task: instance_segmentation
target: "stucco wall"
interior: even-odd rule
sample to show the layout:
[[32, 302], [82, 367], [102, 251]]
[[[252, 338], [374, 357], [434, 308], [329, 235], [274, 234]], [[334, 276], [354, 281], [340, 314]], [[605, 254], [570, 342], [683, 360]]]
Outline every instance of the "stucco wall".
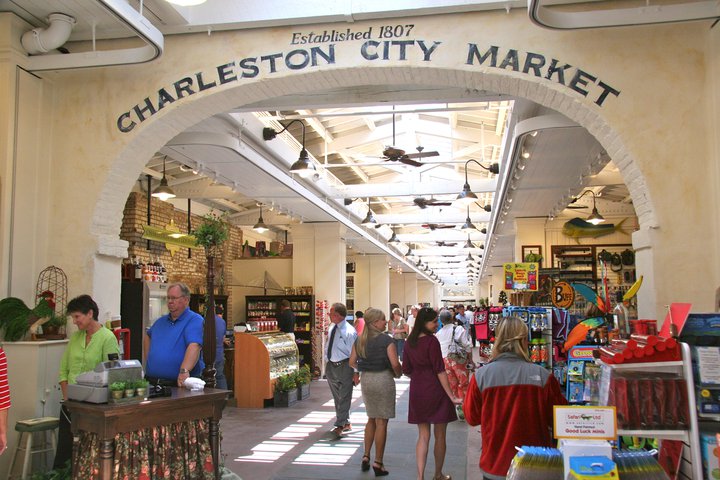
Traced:
[[[707, 92], [716, 76], [710, 74], [708, 50], [717, 42], [708, 36], [710, 22], [581, 31], [548, 31], [531, 25], [522, 9], [509, 12], [470, 13], [446, 17], [403, 19], [398, 23], [415, 25], [411, 39], [443, 42], [429, 58], [414, 43], [403, 60], [395, 47], [388, 59], [366, 60], [359, 56], [361, 41], [339, 42], [335, 45], [336, 64], [291, 71], [280, 63], [275, 74], [263, 69], [256, 79], [242, 79], [175, 101], [128, 133], [121, 133], [115, 124], [119, 115], [178, 80], [202, 71], [211, 74], [219, 64], [300, 48], [289, 44], [294, 29], [280, 28], [167, 37], [164, 57], [148, 65], [39, 74], [54, 81], [53, 125], [43, 136], [53, 147], [51, 228], [68, 234], [48, 246], [48, 256], [78, 267], [67, 272], [72, 281], [90, 289], [92, 280], [83, 267], [98, 250], [109, 256], [122, 255], [123, 243], [116, 242], [125, 198], [149, 157], [173, 136], [206, 117], [233, 107], [264, 101], [271, 106], [273, 97], [369, 84], [414, 84], [450, 86], [522, 96], [554, 109], [585, 126], [598, 139], [618, 165], [632, 195], [642, 230], [653, 229], [647, 259], [655, 277], [655, 292], [650, 309], [659, 313], [668, 301], [692, 301], [700, 311], [712, 308], [719, 275], [717, 243], [718, 205], [707, 200], [717, 189], [717, 161], [709, 137], [718, 124], [701, 92]], [[496, 44], [502, 58], [509, 49], [516, 49], [521, 60], [529, 51], [584, 70], [621, 92], [618, 97], [610, 96], [598, 107], [596, 83], [587, 98], [554, 81], [507, 69], [467, 64], [468, 43], [475, 43], [482, 52]], [[393, 21], [318, 26], [314, 30], [351, 27], [356, 32]], [[698, 266], [709, 264], [717, 266], [698, 283]]]

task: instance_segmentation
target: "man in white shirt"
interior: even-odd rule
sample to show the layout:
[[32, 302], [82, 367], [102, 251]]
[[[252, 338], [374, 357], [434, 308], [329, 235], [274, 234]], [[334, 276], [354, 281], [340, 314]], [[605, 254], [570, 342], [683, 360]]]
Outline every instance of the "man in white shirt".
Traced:
[[408, 333], [412, 331], [412, 329], [414, 326], [415, 320], [418, 310], [418, 306], [414, 305], [410, 308], [410, 312], [407, 317], [406, 322], [408, 324], [409, 330], [408, 328]]
[[346, 432], [352, 429], [349, 419], [349, 412], [352, 400], [352, 394], [356, 372], [349, 365], [351, 350], [357, 336], [356, 330], [346, 321], [347, 309], [343, 303], [335, 303], [331, 306], [329, 315], [332, 325], [328, 332], [328, 341], [325, 347], [326, 368], [325, 373], [334, 401], [336, 414], [335, 428], [331, 431], [338, 439]]

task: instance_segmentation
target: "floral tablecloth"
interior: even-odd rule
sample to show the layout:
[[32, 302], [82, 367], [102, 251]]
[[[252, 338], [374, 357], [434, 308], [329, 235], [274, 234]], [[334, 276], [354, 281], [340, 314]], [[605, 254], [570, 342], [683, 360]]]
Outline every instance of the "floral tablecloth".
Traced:
[[[214, 476], [212, 456], [209, 438], [209, 426], [207, 420], [195, 420], [148, 428], [116, 435], [112, 479], [117, 480], [149, 480], [162, 479], [185, 480], [212, 480]], [[100, 441], [96, 433], [80, 432], [80, 440], [73, 445], [73, 478], [82, 479], [98, 478], [100, 467], [99, 457], [100, 449]]]

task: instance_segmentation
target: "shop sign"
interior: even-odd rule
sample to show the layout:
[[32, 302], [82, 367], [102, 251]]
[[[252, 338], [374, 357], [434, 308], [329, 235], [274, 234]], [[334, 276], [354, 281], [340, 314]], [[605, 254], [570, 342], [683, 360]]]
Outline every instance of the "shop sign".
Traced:
[[[620, 96], [620, 90], [611, 86], [596, 75], [556, 58], [549, 57], [542, 53], [525, 51], [494, 45], [475, 43], [469, 38], [464, 49], [449, 49], [443, 39], [423, 38], [429, 32], [423, 32], [413, 24], [374, 25], [356, 30], [349, 28], [343, 30], [329, 29], [292, 32], [288, 38], [289, 48], [246, 57], [229, 58], [223, 63], [189, 74], [184, 74], [175, 80], [162, 86], [117, 117], [116, 128], [126, 134], [171, 104], [205, 91], [293, 72], [308, 71], [333, 67], [339, 63], [364, 66], [376, 65], [385, 67], [387, 61], [412, 62], [431, 65], [438, 58], [449, 59], [473, 68], [488, 68], [511, 72], [536, 78], [539, 82], [558, 84], [602, 107], [606, 99]], [[358, 46], [348, 50], [340, 47], [349, 42], [357, 42]]]
[[143, 233], [142, 238], [144, 239], [156, 241], [164, 243], [167, 245], [175, 245], [186, 248], [203, 248], [198, 245], [194, 236], [173, 231], [158, 227], [147, 225], [143, 225]]
[[553, 412], [554, 422], [554, 438], [559, 439], [613, 440], [617, 438], [616, 408], [612, 406], [554, 406]]
[[538, 288], [538, 277], [539, 263], [504, 263], [505, 285], [504, 290], [527, 290], [536, 291]]
[[554, 307], [566, 309], [569, 308], [573, 305], [575, 297], [575, 291], [569, 283], [563, 281], [553, 284], [552, 303]]

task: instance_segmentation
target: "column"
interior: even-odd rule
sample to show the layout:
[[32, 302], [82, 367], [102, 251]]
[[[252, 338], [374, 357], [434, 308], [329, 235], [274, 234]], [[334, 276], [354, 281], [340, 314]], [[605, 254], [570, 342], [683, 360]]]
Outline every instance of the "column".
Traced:
[[316, 299], [326, 300], [331, 303], [345, 300], [345, 278], [346, 246], [343, 235], [346, 230], [344, 226], [338, 223], [323, 223], [321, 224], [303, 224], [294, 226], [292, 231], [293, 245], [293, 284], [297, 286], [302, 285], [313, 285]]

